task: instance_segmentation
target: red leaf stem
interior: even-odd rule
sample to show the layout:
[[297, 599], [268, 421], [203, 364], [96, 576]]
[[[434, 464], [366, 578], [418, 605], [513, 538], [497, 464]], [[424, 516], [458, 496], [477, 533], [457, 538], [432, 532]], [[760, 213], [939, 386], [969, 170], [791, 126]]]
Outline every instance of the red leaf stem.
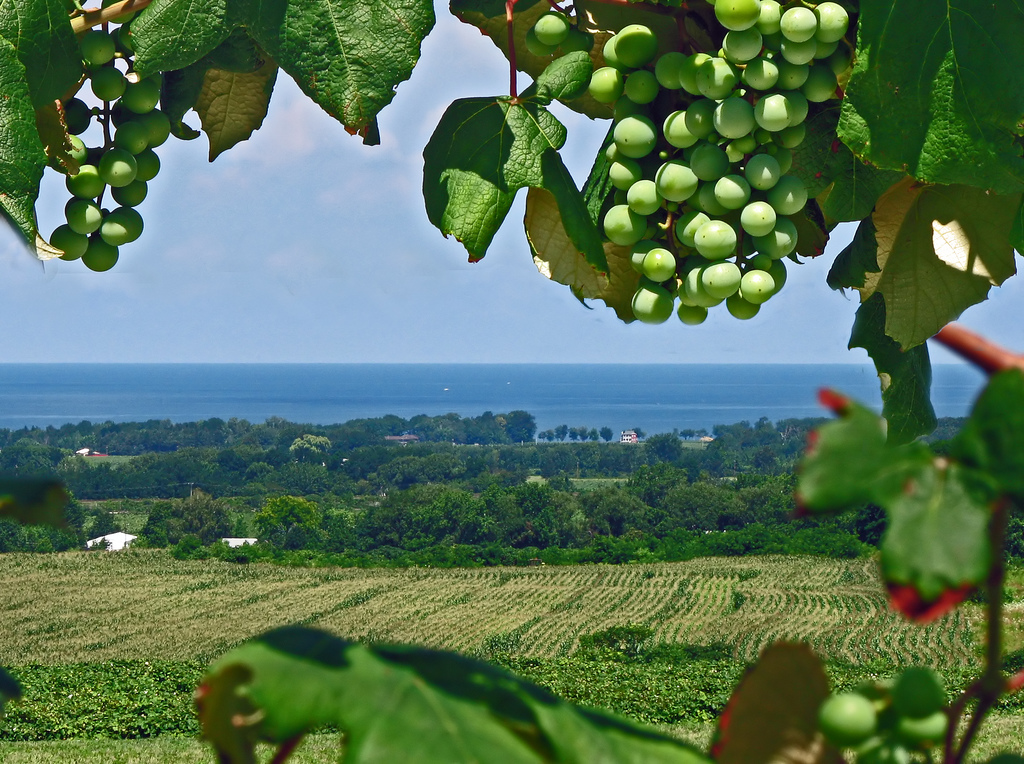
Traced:
[[506, 0], [505, 4], [506, 14], [508, 45], [510, 69], [510, 97], [514, 100], [518, 99], [517, 86], [517, 77], [516, 54], [514, 36], [514, 24], [513, 20], [514, 8], [517, 0]]
[[957, 324], [949, 324], [939, 331], [933, 338], [954, 352], [977, 366], [990, 375], [1012, 368], [1024, 369], [1024, 355], [1014, 353]]

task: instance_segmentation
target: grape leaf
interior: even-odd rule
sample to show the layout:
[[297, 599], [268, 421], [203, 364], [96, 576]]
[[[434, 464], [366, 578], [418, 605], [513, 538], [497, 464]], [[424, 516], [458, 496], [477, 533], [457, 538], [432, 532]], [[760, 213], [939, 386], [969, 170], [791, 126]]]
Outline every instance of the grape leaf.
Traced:
[[57, 100], [36, 109], [36, 126], [50, 165], [68, 174], [76, 174], [79, 170], [79, 164], [70, 154], [72, 147], [64, 120], [63, 112]]
[[21, 689], [17, 681], [0, 666], [0, 716], [3, 716], [4, 706], [7, 701], [14, 700], [18, 700], [21, 696]]
[[836, 126], [838, 122], [839, 109], [837, 103], [815, 111], [805, 120], [806, 132], [804, 140], [793, 151], [792, 168], [787, 172], [800, 178], [804, 183], [809, 197], [814, 198], [826, 190], [833, 183], [833, 178], [829, 171], [829, 164], [832, 158], [834, 144], [838, 143], [836, 136]]
[[1020, 370], [1012, 369], [993, 375], [976, 402], [969, 418], [954, 442], [953, 455], [964, 463], [984, 472], [995, 483], [994, 494], [1009, 493], [1024, 498], [1024, 375]]
[[0, 36], [13, 45], [23, 66], [33, 107], [39, 108], [64, 97], [77, 83], [83, 71], [83, 63], [79, 46], [71, 27], [66, 5], [62, 0], [19, 0], [15, 2], [0, 3]]
[[270, 57], [263, 51], [259, 47], [244, 28], [236, 28], [218, 45], [201, 59], [212, 68], [230, 72], [247, 73], [254, 72], [262, 67]]
[[194, 107], [202, 90], [206, 72], [210, 67], [201, 61], [182, 69], [165, 72], [163, 76], [163, 85], [161, 91], [161, 108], [167, 115], [171, 123], [171, 133], [180, 139], [189, 140], [197, 138], [201, 133], [183, 122], [184, 115]]
[[600, 299], [613, 309], [621, 320], [628, 323], [635, 320], [631, 306], [632, 298], [638, 286], [639, 274], [630, 266], [630, 249], [607, 242], [602, 245], [606, 263], [606, 271], [602, 272], [582, 255], [567, 234], [554, 196], [546, 189], [532, 188], [528, 191], [524, 223], [536, 266], [542, 275], [567, 286], [581, 302], [585, 299]]
[[571, 100], [582, 95], [587, 89], [593, 69], [593, 65], [588, 54], [581, 51], [574, 51], [558, 58], [551, 62], [538, 77], [535, 84], [538, 97], [547, 101], [555, 99], [562, 100]]
[[833, 182], [829, 188], [818, 199], [826, 219], [837, 223], [864, 219], [870, 215], [878, 199], [905, 176], [901, 173], [877, 168], [860, 160], [841, 142], [835, 141], [828, 163], [827, 171]]
[[829, 239], [826, 227], [826, 223], [816, 201], [810, 198], [804, 208], [797, 213], [788, 217], [796, 227], [798, 235], [796, 254], [807, 257], [816, 257], [822, 255]]
[[531, 102], [514, 103], [508, 98], [472, 98], [456, 100], [448, 107], [424, 150], [424, 170], [423, 191], [429, 220], [445, 235], [452, 234], [465, 245], [472, 262], [481, 259], [511, 206], [516, 192], [523, 187], [545, 187], [543, 160], [545, 151], [561, 148], [565, 140], [567, 130], [543, 107]]
[[828, 680], [821, 662], [806, 644], [775, 643], [764, 650], [757, 663], [746, 675], [734, 691], [719, 722], [711, 752], [717, 764], [837, 764], [842, 761], [837, 751], [827, 743], [818, 731], [818, 714], [820, 706], [829, 696]]
[[991, 514], [988, 504], [971, 489], [963, 469], [955, 464], [937, 464], [933, 461], [921, 464], [907, 476], [902, 489], [886, 503], [889, 523], [881, 544], [881, 563], [883, 575], [890, 584], [912, 586], [925, 602], [936, 600], [949, 590], [978, 585], [985, 580], [993, 556], [987, 530]]
[[44, 524], [61, 527], [65, 524], [63, 511], [69, 500], [68, 494], [62, 484], [54, 480], [27, 478], [0, 479], [0, 517], [5, 517], [27, 524]]
[[827, 276], [827, 283], [834, 291], [850, 287], [860, 289], [864, 287], [869, 273], [877, 273], [879, 269], [877, 259], [877, 245], [873, 221], [868, 217], [861, 221], [851, 241], [837, 256]]
[[226, 40], [247, 5], [247, 0], [155, 0], [131, 22], [131, 38], [135, 53], [134, 68], [144, 77], [162, 71], [180, 70], [194, 64]]
[[348, 642], [316, 629], [294, 626], [268, 632], [225, 654], [212, 665], [196, 695], [204, 737], [212, 742], [223, 760], [250, 764], [257, 740], [286, 745], [324, 723], [338, 726], [345, 734], [343, 761], [461, 762], [480, 761], [537, 762], [570, 760], [702, 764], [708, 759], [691, 748], [647, 728], [601, 714], [579, 711], [545, 691], [490, 665], [453, 654], [412, 647], [371, 647]]
[[1009, 237], [1012, 224], [1020, 204], [1020, 195], [1002, 196], [967, 186], [934, 186], [918, 184], [908, 177], [890, 189], [879, 199], [872, 217], [875, 228], [878, 273], [867, 273], [861, 299], [866, 299], [877, 291], [884, 295], [886, 306], [886, 333], [905, 348], [920, 344], [972, 305], [985, 300], [991, 286], [1000, 284], [1015, 272], [1014, 253]]
[[905, 351], [884, 332], [886, 307], [881, 295], [876, 293], [858, 308], [849, 344], [849, 348], [860, 347], [866, 350], [873, 361], [881, 383], [884, 416], [888, 423], [888, 442], [896, 445], [909, 442], [934, 430], [937, 420], [930, 400], [931, 368], [927, 344], [922, 344]]
[[213, 68], [207, 70], [195, 107], [210, 142], [209, 160], [213, 161], [219, 154], [251, 136], [252, 132], [259, 128], [266, 116], [278, 69], [274, 62], [268, 60], [261, 68], [253, 72], [231, 72]]
[[859, 157], [880, 167], [910, 174], [918, 179], [934, 183], [972, 185], [1002, 193], [1016, 193], [1024, 189], [1024, 164], [1019, 143], [1015, 141], [1024, 107], [1024, 10], [1015, 0], [978, 3], [968, 0], [862, 0], [859, 7], [858, 46], [855, 62], [842, 107], [838, 134]]
[[26, 242], [35, 243], [38, 235], [34, 207], [47, 159], [36, 125], [36, 115], [30, 99], [25, 70], [12, 43], [0, 37], [0, 124], [4, 125], [0, 144], [0, 208], [24, 238]]

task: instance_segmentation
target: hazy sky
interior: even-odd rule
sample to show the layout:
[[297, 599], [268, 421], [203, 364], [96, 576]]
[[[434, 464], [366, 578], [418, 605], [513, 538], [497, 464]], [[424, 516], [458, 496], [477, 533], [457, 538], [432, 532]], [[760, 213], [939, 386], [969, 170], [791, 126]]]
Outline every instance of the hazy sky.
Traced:
[[[824, 257], [791, 269], [788, 286], [751, 321], [741, 322], [717, 309], [703, 326], [622, 324], [601, 302], [585, 309], [567, 290], [537, 274], [522, 229], [524, 191], [484, 260], [471, 266], [460, 243], [445, 239], [426, 220], [421, 193], [422, 149], [449, 101], [459, 97], [502, 94], [507, 87], [507, 63], [490, 41], [457, 20], [438, 2], [438, 24], [425, 42], [421, 63], [380, 118], [382, 146], [365, 147], [302, 95], [286, 75], [280, 77], [265, 125], [250, 139], [208, 164], [206, 137], [190, 142], [170, 141], [158, 150], [164, 167], [140, 208], [147, 225], [141, 240], [122, 248], [121, 261], [110, 273], [91, 273], [79, 262], [38, 264], [19, 246], [13, 234], [0, 230], [0, 317], [7, 328], [0, 340], [0, 362], [865, 362], [865, 353], [845, 350], [857, 296], [831, 292], [823, 282], [832, 260], [853, 232], [839, 228]], [[1014, 278], [987, 303], [969, 310], [962, 321], [999, 341], [1020, 345], [1019, 323], [1011, 311], [1024, 297], [1021, 279]], [[556, 107], [571, 136], [563, 153], [578, 182], [583, 181], [606, 126]], [[61, 177], [48, 171], [40, 211], [41, 228], [47, 234], [60, 223], [67, 196]], [[950, 361], [950, 355], [932, 350], [935, 361]]]

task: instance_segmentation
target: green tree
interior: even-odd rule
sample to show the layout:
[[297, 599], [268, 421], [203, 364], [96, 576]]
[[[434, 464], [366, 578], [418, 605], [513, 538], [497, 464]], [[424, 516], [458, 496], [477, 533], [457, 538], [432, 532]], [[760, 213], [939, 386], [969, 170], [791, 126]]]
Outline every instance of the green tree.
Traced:
[[289, 451], [297, 461], [323, 460], [331, 447], [331, 442], [327, 437], [309, 434], [305, 434], [295, 439], [289, 447]]
[[319, 527], [322, 519], [320, 508], [316, 503], [300, 497], [290, 496], [276, 496], [266, 499], [254, 518], [254, 523], [260, 537], [268, 536], [276, 530], [281, 529], [285, 532], [296, 526], [300, 527], [306, 531], [311, 531]]
[[206, 546], [226, 536], [231, 532], [231, 519], [225, 503], [196, 488], [189, 497], [180, 501], [175, 512], [179, 520], [175, 541], [186, 535], [193, 535], [199, 539]]

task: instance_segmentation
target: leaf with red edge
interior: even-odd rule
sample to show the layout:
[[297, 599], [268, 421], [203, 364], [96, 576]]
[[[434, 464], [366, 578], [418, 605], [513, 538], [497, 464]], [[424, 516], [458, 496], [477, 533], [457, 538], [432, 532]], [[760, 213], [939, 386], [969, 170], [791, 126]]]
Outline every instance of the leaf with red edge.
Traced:
[[892, 608], [906, 617], [920, 624], [925, 624], [933, 621], [948, 613], [963, 601], [975, 587], [967, 586], [946, 590], [935, 600], [928, 602], [924, 601], [915, 587], [907, 585], [898, 585], [889, 583], [887, 587]]
[[758, 662], [747, 674], [735, 690], [720, 718], [711, 750], [712, 757], [720, 764], [822, 764], [842, 761], [838, 751], [828, 745], [818, 730], [818, 714], [820, 706], [829, 695], [828, 680], [820, 660], [808, 646], [802, 644], [776, 643], [765, 649]]

